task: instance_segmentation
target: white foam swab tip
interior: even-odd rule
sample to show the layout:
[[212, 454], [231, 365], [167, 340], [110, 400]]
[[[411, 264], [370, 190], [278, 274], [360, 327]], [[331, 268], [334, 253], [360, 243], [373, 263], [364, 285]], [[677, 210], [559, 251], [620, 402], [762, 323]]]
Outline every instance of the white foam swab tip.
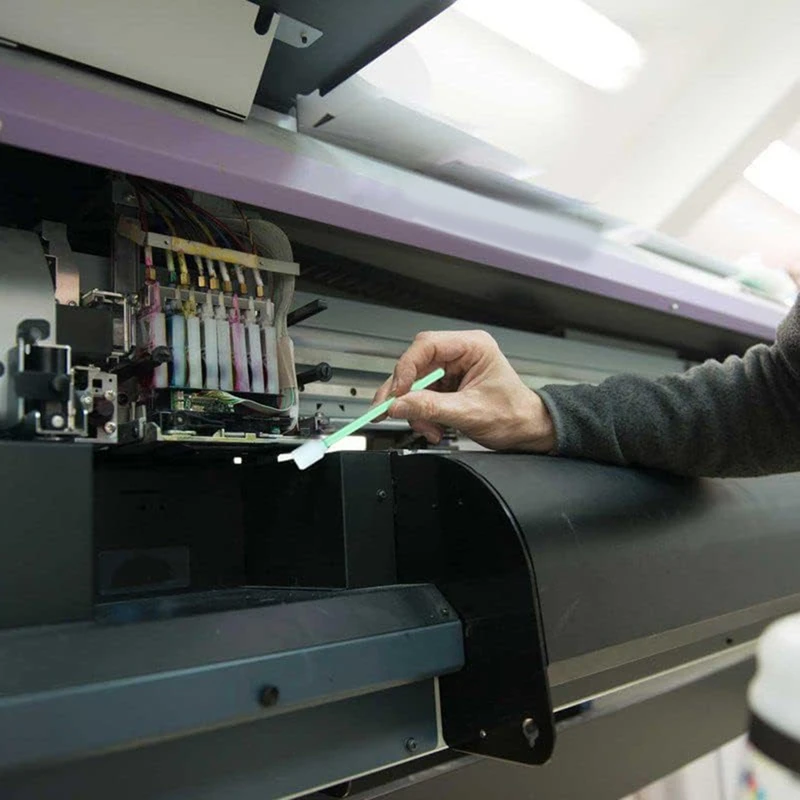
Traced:
[[[342, 439], [355, 433], [366, 425], [386, 414], [397, 398], [392, 396], [380, 404], [368, 410], [367, 412], [324, 439], [309, 440], [291, 452], [279, 455], [278, 462], [294, 461], [299, 469], [304, 470], [323, 458], [328, 449]], [[419, 391], [427, 388], [445, 376], [445, 370], [440, 368], [415, 382], [411, 387], [411, 391]]]

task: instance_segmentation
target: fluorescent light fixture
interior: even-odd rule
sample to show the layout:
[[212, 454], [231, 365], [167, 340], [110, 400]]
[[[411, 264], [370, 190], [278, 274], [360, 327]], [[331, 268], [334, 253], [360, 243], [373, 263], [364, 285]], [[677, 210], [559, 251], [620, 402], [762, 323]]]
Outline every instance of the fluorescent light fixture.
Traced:
[[353, 436], [348, 436], [331, 446], [326, 452], [330, 453], [341, 451], [367, 451], [367, 438], [364, 436], [355, 435]]
[[744, 172], [745, 179], [757, 188], [796, 213], [800, 214], [800, 152], [781, 141], [774, 141], [756, 158]]
[[644, 63], [644, 54], [636, 40], [626, 31], [581, 0], [458, 0], [454, 8], [486, 28], [526, 49], [588, 85], [609, 92], [618, 91], [625, 87]]

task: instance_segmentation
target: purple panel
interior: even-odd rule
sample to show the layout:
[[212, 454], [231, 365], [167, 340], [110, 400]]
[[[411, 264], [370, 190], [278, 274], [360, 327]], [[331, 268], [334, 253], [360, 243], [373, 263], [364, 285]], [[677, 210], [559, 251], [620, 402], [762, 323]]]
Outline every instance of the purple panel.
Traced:
[[651, 268], [629, 257], [606, 253], [598, 240], [566, 230], [565, 223], [553, 220], [553, 231], [544, 231], [533, 213], [444, 184], [396, 171], [396, 185], [295, 152], [248, 137], [243, 125], [241, 136], [169, 112], [0, 62], [0, 142], [181, 185], [369, 235], [468, 260], [685, 317], [763, 339], [771, 339], [783, 314], [777, 306], [745, 295], [724, 293]]

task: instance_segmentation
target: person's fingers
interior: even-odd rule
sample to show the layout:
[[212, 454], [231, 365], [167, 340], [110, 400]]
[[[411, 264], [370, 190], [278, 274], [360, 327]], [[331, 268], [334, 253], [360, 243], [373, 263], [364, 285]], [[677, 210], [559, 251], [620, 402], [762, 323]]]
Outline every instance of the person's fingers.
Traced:
[[428, 332], [419, 334], [409, 348], [398, 361], [394, 372], [391, 393], [400, 396], [406, 394], [414, 381], [440, 366], [447, 367], [454, 364], [460, 368], [472, 366], [468, 362], [477, 360], [484, 348], [493, 344], [493, 339], [486, 333], [478, 331], [466, 332]]
[[409, 423], [411, 428], [417, 433], [424, 436], [429, 443], [434, 444], [438, 444], [442, 439], [444, 431], [439, 425], [421, 420], [411, 420]]
[[464, 420], [468, 421], [470, 404], [461, 392], [443, 393], [427, 390], [408, 393], [397, 400], [389, 410], [389, 417], [412, 420], [416, 423], [422, 422], [433, 423], [441, 426], [459, 428]]
[[383, 383], [376, 393], [372, 402], [372, 406], [378, 405], [386, 400], [390, 396], [393, 377], [390, 377]]

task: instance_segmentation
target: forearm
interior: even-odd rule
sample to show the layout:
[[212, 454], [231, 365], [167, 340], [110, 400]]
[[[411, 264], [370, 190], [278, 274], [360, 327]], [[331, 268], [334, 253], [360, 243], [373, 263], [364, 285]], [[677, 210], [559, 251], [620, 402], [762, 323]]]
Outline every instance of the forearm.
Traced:
[[794, 340], [782, 346], [752, 348], [743, 358], [730, 358], [725, 363], [709, 362], [686, 373], [653, 381], [633, 376], [622, 376], [610, 379], [599, 386], [551, 386], [540, 392], [555, 425], [557, 455], [586, 458], [617, 464], [651, 467], [686, 475], [737, 476], [800, 470], [800, 384], [786, 357], [793, 353]]

